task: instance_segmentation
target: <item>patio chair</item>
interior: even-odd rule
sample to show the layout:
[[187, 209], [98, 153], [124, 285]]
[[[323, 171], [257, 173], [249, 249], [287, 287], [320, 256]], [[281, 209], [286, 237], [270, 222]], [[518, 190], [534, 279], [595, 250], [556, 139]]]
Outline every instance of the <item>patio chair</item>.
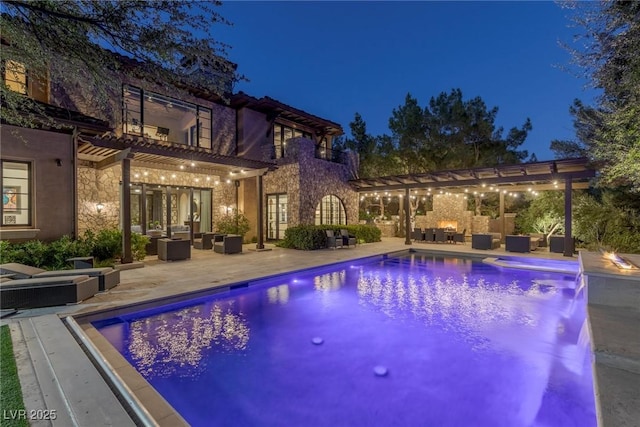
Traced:
[[472, 234], [472, 249], [478, 249], [483, 250], [496, 249], [500, 247], [500, 240], [496, 235], [500, 233], [479, 233], [475, 234]]
[[193, 245], [194, 249], [209, 250], [213, 248], [213, 241], [215, 234], [213, 233], [203, 233], [201, 237], [202, 238], [196, 239], [194, 240]]
[[554, 253], [564, 253], [564, 244], [565, 236], [563, 235], [553, 235], [549, 237], [549, 252]]
[[51, 277], [42, 277], [4, 281], [0, 283], [0, 308], [4, 309], [13, 308], [36, 308], [78, 303], [95, 295], [99, 290], [98, 278], [85, 275], [77, 275], [73, 276]]
[[453, 243], [457, 244], [458, 243], [465, 243], [465, 240], [466, 228], [460, 233], [454, 233], [453, 236], [453, 240], [452, 238]]
[[221, 241], [214, 241], [213, 248], [216, 253], [227, 254], [241, 253], [242, 249], [243, 237], [239, 235], [224, 235]]
[[446, 242], [446, 238], [445, 231], [443, 228], [438, 228], [434, 230], [435, 238], [435, 242], [439, 243], [440, 242]]
[[17, 263], [0, 264], [0, 272], [3, 274], [12, 274], [14, 279], [24, 279], [50, 277], [58, 277], [84, 275], [97, 278], [99, 285], [99, 291], [104, 291], [112, 288], [120, 283], [120, 270], [109, 267], [97, 268], [86, 268], [66, 270], [46, 270]]
[[357, 240], [355, 236], [348, 233], [348, 230], [345, 229], [341, 229], [340, 232], [343, 246], [356, 246], [357, 242]]
[[158, 259], [168, 261], [185, 260], [191, 258], [191, 249], [190, 240], [176, 239], [169, 239], [165, 238], [158, 240]]
[[531, 236], [507, 235], [505, 238], [505, 251], [509, 252], [513, 252], [526, 253], [530, 252], [531, 242]]
[[420, 228], [414, 228], [413, 232], [412, 233], [412, 237], [415, 242], [424, 242], [425, 240], [425, 235]]
[[326, 248], [331, 248], [335, 249], [339, 246], [342, 247], [342, 240], [341, 236], [339, 237], [335, 236], [334, 230], [328, 229], [326, 231], [325, 229], [326, 239]]

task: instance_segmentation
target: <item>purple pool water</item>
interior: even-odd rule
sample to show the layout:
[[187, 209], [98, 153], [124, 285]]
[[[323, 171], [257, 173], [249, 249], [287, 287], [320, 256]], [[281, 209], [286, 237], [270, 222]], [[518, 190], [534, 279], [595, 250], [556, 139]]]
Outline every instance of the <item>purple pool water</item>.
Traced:
[[[581, 296], [575, 296], [575, 275], [505, 269], [466, 259], [439, 258], [412, 253], [360, 263], [337, 265], [323, 271], [283, 276], [245, 289], [93, 323], [96, 327], [193, 426], [580, 426], [596, 426], [596, 420], [584, 302]], [[387, 375], [376, 376], [375, 369], [387, 369]]]

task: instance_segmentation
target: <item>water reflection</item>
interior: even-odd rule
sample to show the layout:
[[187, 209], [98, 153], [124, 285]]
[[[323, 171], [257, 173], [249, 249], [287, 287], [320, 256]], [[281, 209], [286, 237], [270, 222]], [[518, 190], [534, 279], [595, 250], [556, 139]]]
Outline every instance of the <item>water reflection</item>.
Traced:
[[[215, 346], [224, 351], [246, 349], [250, 334], [250, 330], [244, 316], [235, 313], [229, 308], [224, 309], [217, 304], [209, 309], [208, 306], [195, 306], [131, 322], [128, 349], [131, 358], [138, 371], [148, 379], [158, 376], [165, 377], [172, 375], [197, 376], [205, 367], [201, 364], [205, 351]], [[192, 369], [181, 369], [186, 366]]]
[[322, 292], [329, 292], [338, 290], [345, 285], [346, 279], [346, 270], [341, 270], [334, 272], [325, 274], [314, 277], [314, 290]]
[[274, 286], [267, 289], [267, 297], [269, 302], [273, 304], [286, 304], [289, 300], [290, 294], [290, 290], [288, 284], [281, 284], [283, 285]]
[[471, 330], [482, 330], [486, 327], [498, 323], [521, 325], [531, 328], [537, 327], [543, 314], [530, 303], [528, 298], [535, 300], [556, 300], [557, 289], [542, 280], [534, 280], [530, 283], [522, 283], [515, 279], [505, 284], [489, 281], [483, 277], [462, 275], [458, 278], [443, 275], [430, 277], [426, 274], [402, 274], [389, 270], [369, 272], [361, 269], [357, 281], [357, 291], [360, 298], [360, 304], [373, 306], [388, 316], [394, 318], [410, 315], [421, 320], [428, 325], [437, 324], [445, 329], [452, 328]]

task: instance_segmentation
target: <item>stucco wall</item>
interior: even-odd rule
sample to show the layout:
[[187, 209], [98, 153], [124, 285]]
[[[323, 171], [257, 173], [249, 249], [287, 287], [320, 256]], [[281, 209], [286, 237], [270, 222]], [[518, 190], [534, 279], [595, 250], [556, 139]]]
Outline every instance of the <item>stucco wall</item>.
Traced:
[[259, 160], [263, 160], [263, 145], [272, 145], [272, 126], [267, 120], [265, 114], [245, 108], [238, 111], [238, 139], [239, 143], [238, 152], [238, 156]]
[[[32, 199], [33, 203], [32, 212], [32, 227], [24, 226], [6, 227], [2, 230], [36, 228], [41, 229], [34, 238], [45, 241], [55, 240], [65, 235], [73, 235], [75, 218], [74, 213], [74, 180], [73, 147], [72, 136], [68, 134], [32, 129], [19, 128], [8, 125], [1, 125], [1, 137], [2, 145], [0, 153], [3, 160], [29, 161], [32, 165]], [[5, 211], [4, 216], [13, 214]], [[56, 159], [60, 160], [60, 167]]]

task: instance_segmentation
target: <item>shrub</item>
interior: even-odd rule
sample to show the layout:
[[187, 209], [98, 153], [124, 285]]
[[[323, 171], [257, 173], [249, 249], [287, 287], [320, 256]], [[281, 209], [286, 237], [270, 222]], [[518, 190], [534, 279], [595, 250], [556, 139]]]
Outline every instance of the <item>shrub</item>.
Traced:
[[140, 234], [136, 233], [132, 233], [131, 238], [132, 256], [135, 261], [140, 261], [145, 259], [146, 253], [146, 246], [150, 241], [150, 237]]
[[99, 231], [94, 240], [93, 244], [92, 255], [98, 260], [105, 260], [119, 258], [121, 257], [122, 235], [121, 230], [111, 229], [104, 229]]
[[302, 226], [290, 227], [285, 230], [285, 235], [284, 239], [280, 244], [281, 247], [304, 250], [313, 250], [323, 248], [326, 246], [326, 237], [325, 228], [321, 228], [311, 225], [300, 225]]
[[61, 238], [48, 244], [48, 257], [46, 264], [48, 269], [61, 269], [70, 268], [67, 259], [80, 256], [91, 256], [91, 249], [85, 245], [83, 245], [77, 240], [73, 240], [70, 236], [66, 235]]
[[246, 216], [234, 210], [233, 212], [223, 215], [216, 220], [215, 225], [216, 230], [221, 233], [226, 234], [233, 234], [243, 236], [248, 232], [250, 228], [249, 221]]
[[359, 243], [367, 243], [376, 242], [381, 240], [381, 230], [374, 226], [364, 225], [300, 225], [302, 226], [291, 227], [285, 230], [285, 239], [277, 246], [288, 248], [306, 250], [312, 250], [326, 248], [326, 230], [331, 229], [338, 235], [341, 229], [346, 229], [350, 235], [354, 235]]

